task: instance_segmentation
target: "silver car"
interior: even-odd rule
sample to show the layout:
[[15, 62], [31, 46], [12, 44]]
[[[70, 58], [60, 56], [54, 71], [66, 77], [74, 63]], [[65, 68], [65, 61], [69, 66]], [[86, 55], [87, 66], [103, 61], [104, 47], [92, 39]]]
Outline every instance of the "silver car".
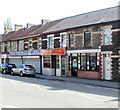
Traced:
[[35, 76], [36, 72], [35, 68], [31, 65], [28, 65], [23, 64], [19, 65], [17, 68], [11, 69], [13, 70], [11, 74], [20, 74], [20, 76], [22, 76], [26, 74], [26, 75], [30, 75]]

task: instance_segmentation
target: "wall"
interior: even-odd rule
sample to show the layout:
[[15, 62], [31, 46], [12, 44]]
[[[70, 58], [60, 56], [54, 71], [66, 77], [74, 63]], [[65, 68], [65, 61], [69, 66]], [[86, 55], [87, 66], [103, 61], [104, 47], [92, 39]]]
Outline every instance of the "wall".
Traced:
[[78, 77], [81, 78], [96, 79], [100, 79], [100, 73], [99, 72], [87, 71], [78, 71]]

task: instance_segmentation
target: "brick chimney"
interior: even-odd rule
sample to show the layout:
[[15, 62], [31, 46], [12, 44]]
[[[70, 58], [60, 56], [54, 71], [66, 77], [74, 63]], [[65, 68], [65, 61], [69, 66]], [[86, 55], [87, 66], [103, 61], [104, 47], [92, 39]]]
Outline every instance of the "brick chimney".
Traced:
[[43, 25], [47, 23], [51, 21], [50, 20], [44, 19], [42, 19], [41, 22], [42, 26]]
[[23, 28], [23, 25], [21, 25], [15, 24], [15, 31], [16, 31]]
[[27, 28], [31, 28], [30, 27], [35, 25], [36, 24], [28, 23], [27, 24]]

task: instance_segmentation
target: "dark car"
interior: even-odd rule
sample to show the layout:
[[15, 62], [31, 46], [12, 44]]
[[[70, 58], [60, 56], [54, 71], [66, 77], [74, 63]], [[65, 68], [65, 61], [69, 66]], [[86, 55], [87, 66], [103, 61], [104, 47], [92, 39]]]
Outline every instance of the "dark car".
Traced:
[[12, 67], [9, 65], [5, 63], [2, 63], [0, 66], [0, 72], [4, 74], [7, 73], [11, 73], [12, 71]]
[[13, 75], [15, 73], [12, 71], [18, 67], [14, 64], [9, 63], [8, 65], [12, 68], [11, 75]]

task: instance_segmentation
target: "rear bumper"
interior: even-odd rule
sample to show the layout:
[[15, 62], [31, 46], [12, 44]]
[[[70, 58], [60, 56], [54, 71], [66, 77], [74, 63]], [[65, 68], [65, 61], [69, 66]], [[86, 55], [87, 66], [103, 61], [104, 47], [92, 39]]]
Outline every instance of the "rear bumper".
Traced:
[[24, 71], [23, 74], [34, 75], [37, 73], [35, 72], [28, 72]]

